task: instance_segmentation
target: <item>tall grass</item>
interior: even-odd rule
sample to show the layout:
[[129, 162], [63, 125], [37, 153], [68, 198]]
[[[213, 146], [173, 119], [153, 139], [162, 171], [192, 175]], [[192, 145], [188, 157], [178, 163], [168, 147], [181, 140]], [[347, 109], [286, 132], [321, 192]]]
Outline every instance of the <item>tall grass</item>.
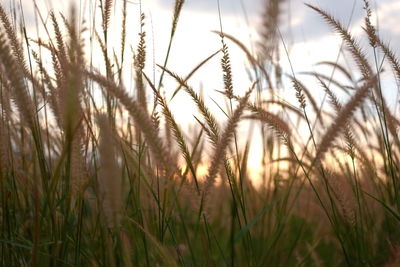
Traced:
[[[139, 29], [132, 29], [127, 22], [127, 1], [123, 1], [120, 11], [112, 0], [100, 0], [100, 21], [89, 30], [79, 19], [74, 8], [67, 17], [53, 12], [48, 15], [51, 23], [42, 25], [48, 35], [45, 40], [28, 38], [22, 16], [13, 20], [0, 4], [0, 197], [0, 266], [331, 266], [397, 266], [400, 262], [400, 205], [399, 182], [400, 150], [398, 108], [390, 108], [382, 92], [397, 89], [384, 87], [382, 81], [382, 65], [391, 66], [394, 80], [400, 81], [400, 64], [395, 52], [380, 36], [372, 22], [369, 2], [365, 0], [365, 33], [369, 41], [369, 47], [363, 47], [341, 22], [320, 8], [308, 4], [309, 12], [315, 12], [339, 34], [347, 48], [343, 55], [356, 63], [350, 69], [335, 62], [320, 62], [340, 73], [331, 77], [315, 72], [316, 87], [327, 94], [329, 103], [321, 104], [293, 70], [288, 75], [293, 87], [287, 88], [298, 100], [297, 107], [276, 97], [284, 78], [279, 61], [280, 48], [289, 55], [279, 28], [280, 1], [267, 1], [261, 33], [263, 43], [254, 54], [238, 39], [220, 29], [222, 49], [205, 59], [184, 77], [169, 68], [170, 52], [185, 1], [175, 1], [166, 58], [159, 67], [161, 75], [156, 81], [146, 71], [148, 48], [146, 17], [140, 8]], [[192, 75], [214, 57], [221, 57], [221, 91], [227, 104], [215, 103], [226, 116], [226, 121], [220, 121], [191, 82]], [[253, 80], [245, 94], [237, 94], [229, 51], [232, 45], [238, 46], [249, 60]], [[254, 186], [254, 175], [249, 163], [251, 138], [238, 136], [244, 121], [250, 121], [261, 140], [262, 155], [260, 185]], [[192, 132], [185, 132], [171, 109], [169, 100], [177, 94], [187, 94], [197, 111]], [[117, 50], [109, 43], [112, 12], [121, 13], [121, 40]], [[96, 69], [86, 53], [95, 46], [102, 52], [103, 65]], [[134, 30], [138, 33], [138, 44], [128, 52], [127, 34]], [[164, 79], [175, 81], [177, 87], [165, 90]], [[90, 31], [96, 44], [89, 46], [86, 40]], [[128, 91], [124, 84], [134, 83], [134, 93]], [[338, 90], [348, 96], [339, 98]], [[131, 68], [132, 77], [124, 75]]]

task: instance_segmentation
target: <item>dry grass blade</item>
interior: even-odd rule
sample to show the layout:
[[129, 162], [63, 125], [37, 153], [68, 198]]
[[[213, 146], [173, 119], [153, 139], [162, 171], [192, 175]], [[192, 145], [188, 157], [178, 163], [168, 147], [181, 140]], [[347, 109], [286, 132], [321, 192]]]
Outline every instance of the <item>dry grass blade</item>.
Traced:
[[212, 185], [213, 185], [218, 172], [219, 168], [225, 157], [227, 147], [229, 146], [230, 142], [234, 135], [237, 126], [248, 103], [248, 100], [253, 89], [254, 89], [255, 83], [245, 95], [244, 97], [240, 99], [238, 106], [233, 113], [229, 119], [226, 126], [216, 147], [215, 146], [214, 154], [211, 160], [211, 165], [208, 170], [208, 175], [207, 175], [203, 193], [206, 194]]
[[300, 96], [298, 98], [302, 108], [305, 107], [305, 100], [304, 95], [301, 93], [304, 92], [308, 99], [314, 111], [314, 112], [321, 123], [322, 126], [324, 126], [323, 120], [321, 116], [321, 112], [319, 107], [316, 102], [312, 94], [304, 84], [299, 81], [294, 77], [289, 75], [289, 77], [291, 80], [295, 88], [297, 93], [296, 95]]
[[201, 68], [210, 60], [221, 51], [219, 49], [218, 51], [212, 54], [208, 57], [199, 63], [183, 80], [182, 78], [182, 82], [183, 83], [179, 83], [179, 85], [175, 90], [171, 98], [171, 101], [174, 97], [179, 91], [182, 87], [183, 85], [181, 84], [187, 83], [187, 82], [196, 72], [197, 71]]
[[219, 127], [215, 118], [206, 106], [203, 100], [187, 83], [187, 82], [180, 77], [178, 75], [159, 65], [157, 65], [177, 81], [192, 98], [193, 100], [196, 104], [200, 112], [205, 119], [208, 127], [208, 131], [206, 131], [208, 136], [213, 144], [216, 146], [219, 140], [219, 131], [220, 133]]
[[359, 45], [356, 41], [350, 34], [346, 28], [337, 20], [329, 14], [321, 9], [316, 7], [309, 4], [305, 4], [309, 7], [314, 10], [318, 13], [340, 34], [342, 38], [346, 43], [362, 74], [364, 78], [369, 79], [372, 73], [371, 68], [366, 58]]
[[173, 116], [173, 115], [167, 104], [165, 100], [160, 94], [147, 76], [143, 74], [146, 80], [152, 89], [155, 96], [162, 109], [167, 122], [167, 127], [171, 128], [173, 134], [177, 143], [190, 170], [196, 185], [197, 190], [199, 190], [199, 187], [196, 175], [196, 172], [192, 163], [192, 159], [188, 147], [181, 131]]
[[100, 46], [105, 63], [105, 66], [107, 74], [110, 75], [112, 72], [110, 59], [107, 52], [107, 48], [106, 44], [102, 41], [100, 36], [97, 31], [95, 31], [95, 35], [98, 42]]
[[300, 105], [300, 108], [304, 110], [306, 106], [306, 102], [304, 93], [303, 92], [304, 86], [302, 86], [300, 82], [295, 78], [293, 78], [292, 81], [293, 86], [296, 92], [296, 97]]
[[104, 88], [121, 102], [129, 112], [134, 120], [138, 128], [142, 131], [146, 138], [146, 140], [149, 145], [153, 155], [157, 163], [161, 165], [166, 171], [166, 175], [169, 176], [178, 170], [172, 158], [165, 148], [162, 141], [158, 135], [158, 131], [154, 128], [154, 124], [148, 114], [141, 108], [140, 104], [130, 97], [125, 91], [122, 86], [118, 86], [112, 81], [98, 74], [91, 72], [86, 72], [88, 76]]
[[33, 51], [32, 50], [32, 55], [35, 60], [41, 74], [43, 78], [41, 79], [44, 83], [44, 87], [47, 87], [49, 93], [44, 92], [44, 88], [42, 93], [47, 94], [42, 97], [50, 104], [50, 106], [59, 126], [62, 125], [61, 122], [60, 109], [58, 100], [57, 95], [58, 97], [58, 92], [56, 88], [54, 86], [52, 82], [52, 79], [44, 66], [42, 61], [37, 54]]
[[[103, 30], [106, 31], [108, 29], [110, 21], [111, 14], [111, 10], [113, 5], [113, 0], [105, 0], [103, 11]], [[103, 3], [103, 1], [100, 2]]]
[[146, 56], [146, 44], [145, 39], [146, 33], [143, 29], [144, 25], [145, 16], [142, 12], [140, 21], [141, 23], [141, 31], [139, 34], [139, 43], [137, 49], [136, 55], [134, 57], [134, 64], [136, 75], [135, 74], [135, 79], [137, 90], [137, 97], [143, 109], [147, 110], [147, 104], [145, 88], [143, 81], [143, 70], [145, 66]]
[[1, 63], [0, 68], [0, 72], [3, 73], [3, 77], [7, 77], [8, 83], [12, 89], [12, 95], [15, 102], [23, 118], [32, 129], [35, 127], [34, 116], [36, 112], [34, 108], [34, 105], [30, 97], [24, 82], [24, 77], [20, 70], [20, 64], [12, 57], [12, 53], [10, 48], [7, 43], [5, 36], [1, 32], [0, 37], [0, 57]]
[[385, 43], [379, 38], [377, 38], [377, 42], [379, 46], [385, 54], [388, 59], [391, 66], [394, 71], [398, 82], [400, 82], [400, 63], [395, 54], [389, 47], [390, 46]]
[[123, 0], [122, 15], [122, 23], [121, 38], [121, 42], [120, 51], [121, 49], [120, 58], [120, 62], [121, 66], [119, 70], [119, 78], [121, 81], [122, 77], [122, 70], [124, 63], [124, 59], [126, 43], [126, 34], [127, 26], [126, 28], [127, 20], [127, 4], [128, 0]]
[[29, 72], [26, 66], [25, 61], [24, 52], [20, 42], [19, 41], [16, 33], [9, 19], [9, 18], [2, 5], [0, 3], [0, 19], [2, 23], [8, 38], [10, 41], [11, 48], [13, 52], [12, 54], [15, 56], [16, 61], [22, 68], [26, 73], [30, 73]]
[[286, 122], [276, 115], [253, 104], [249, 103], [248, 102], [248, 107], [253, 113], [253, 115], [246, 118], [255, 119], [265, 123], [274, 130], [279, 137], [286, 143], [290, 143], [290, 139], [291, 133], [290, 129]]
[[351, 99], [342, 108], [338, 114], [334, 122], [328, 129], [324, 135], [318, 147], [317, 153], [315, 158], [318, 160], [322, 160], [324, 154], [329, 148], [332, 143], [338, 135], [343, 129], [348, 121], [353, 115], [356, 109], [361, 105], [364, 100], [368, 95], [370, 88], [374, 86], [376, 82], [376, 78], [373, 78], [362, 86], [362, 87], [358, 89]]
[[228, 48], [224, 41], [223, 35], [220, 36], [222, 36], [221, 40], [222, 44], [222, 50], [223, 56], [221, 60], [221, 65], [223, 73], [223, 76], [225, 91], [226, 96], [230, 99], [232, 99], [234, 94], [233, 93], [233, 83], [231, 66], [229, 53]]
[[371, 21], [372, 12], [370, 8], [369, 3], [367, 0], [364, 0], [364, 9], [366, 10], [365, 25], [365, 30], [368, 36], [370, 46], [374, 48], [377, 46], [377, 36], [375, 28], [372, 24]]
[[[346, 151], [352, 159], [355, 155], [355, 140], [353, 134], [352, 135], [351, 125], [349, 121], [347, 121], [344, 126], [344, 134], [346, 141], [347, 149]], [[337, 114], [339, 114], [342, 109], [342, 105], [341, 104], [336, 96], [322, 80], [317, 77], [319, 81], [325, 90], [329, 97], [329, 99]]]
[[340, 89], [345, 93], [350, 96], [350, 92], [348, 91], [354, 90], [354, 87], [345, 85], [336, 80], [331, 78], [331, 77], [320, 73], [314, 72], [301, 72], [298, 74], [309, 75], [314, 76], [326, 81], [330, 84], [334, 85]]
[[353, 78], [350, 72], [347, 70], [342, 66], [336, 62], [326, 61], [320, 61], [322, 62], [318, 62], [317, 65], [324, 65], [331, 66], [333, 68], [338, 70], [343, 73], [348, 80], [352, 82], [353, 82]]
[[267, 0], [269, 1], [264, 1], [265, 9], [263, 13], [262, 27], [260, 33], [262, 39], [262, 43], [260, 44], [261, 48], [261, 52], [264, 58], [268, 60], [272, 60], [274, 55], [273, 55], [278, 46], [277, 40], [278, 42], [277, 30], [279, 22], [279, 16], [281, 13], [281, 6], [284, 1], [280, 0]]
[[1, 98], [0, 97], [1, 102], [0, 117], [0, 177], [5, 177], [7, 172], [9, 171], [11, 165], [10, 158], [10, 137], [7, 122], [7, 106], [9, 105], [8, 100], [4, 98], [4, 87], [2, 86], [0, 94]]
[[[247, 58], [252, 65], [256, 67], [261, 71], [265, 78], [270, 89], [271, 88], [272, 90], [273, 87], [272, 82], [270, 76], [263, 66], [262, 65], [252, 54], [246, 47], [243, 43], [233, 36], [225, 33], [222, 35], [232, 41], [234, 43], [246, 54]], [[221, 35], [222, 33], [219, 31], [213, 31], [213, 32], [218, 34]]]
[[100, 131], [99, 149], [100, 159], [100, 168], [98, 180], [100, 195], [100, 200], [102, 204], [104, 216], [108, 227], [112, 229], [118, 228], [120, 225], [122, 209], [122, 180], [119, 167], [118, 167], [114, 134], [106, 116], [102, 114], [97, 117], [98, 124]]
[[282, 108], [284, 111], [288, 111], [289, 110], [293, 112], [300, 117], [304, 117], [304, 115], [300, 109], [299, 109], [287, 102], [276, 100], [266, 100], [262, 102], [266, 104], [267, 105], [276, 105], [282, 107]]
[[59, 25], [59, 24], [55, 16], [54, 12], [51, 12], [50, 15], [53, 25], [54, 31], [56, 37], [57, 45], [57, 53], [58, 59], [60, 63], [60, 65], [65, 71], [65, 65], [67, 61], [67, 54], [63, 38]]
[[183, 4], [185, 3], [185, 0], [176, 0], [175, 3], [174, 11], [173, 15], [172, 26], [171, 35], [172, 37], [175, 33], [177, 26], [181, 11], [182, 11]]

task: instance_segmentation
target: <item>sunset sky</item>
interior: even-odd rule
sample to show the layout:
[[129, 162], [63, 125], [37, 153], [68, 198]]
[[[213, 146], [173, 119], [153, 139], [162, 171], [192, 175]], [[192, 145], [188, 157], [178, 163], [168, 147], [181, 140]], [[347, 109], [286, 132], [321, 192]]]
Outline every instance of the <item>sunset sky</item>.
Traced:
[[[317, 14], [304, 5], [304, 1], [296, 0], [285, 0], [283, 6], [280, 28], [290, 52], [290, 57], [295, 71], [302, 71], [309, 70], [316, 63], [323, 60], [335, 60], [341, 43], [340, 39]], [[216, 0], [187, 0], [183, 9], [171, 53], [170, 68], [183, 75], [199, 62], [220, 48], [220, 38], [211, 30], [219, 30], [218, 6]], [[258, 35], [263, 7], [263, 0], [220, 0], [223, 28], [224, 32], [231, 34], [250, 47], [255, 47], [255, 43], [259, 40]], [[167, 48], [174, 2], [173, 0], [144, 0], [142, 4], [142, 10], [146, 15], [146, 25], [149, 68], [152, 61], [159, 63], [163, 62]], [[94, 19], [92, 13], [93, 7], [99, 4], [97, 0], [21, 0], [26, 21], [29, 29], [28, 33], [33, 39], [36, 35], [34, 24], [34, 2], [36, 2], [45, 21], [50, 10], [60, 11], [64, 14], [68, 14], [70, 3], [77, 5], [82, 17], [90, 26]], [[351, 16], [350, 29], [355, 36], [360, 36], [362, 32], [362, 20], [365, 13], [362, 0], [311, 0], [306, 2], [322, 8], [332, 14], [347, 26]], [[390, 42], [393, 47], [398, 47], [400, 43], [400, 30], [396, 21], [396, 15], [400, 10], [400, 2], [395, 0], [371, 1], [373, 10], [377, 12], [379, 22], [378, 26], [383, 39]], [[139, 0], [129, 0], [128, 36], [133, 39], [132, 46], [137, 37], [139, 6]], [[121, 1], [117, 0], [115, 5], [113, 20], [114, 24], [110, 29], [114, 38], [110, 38], [118, 44], [120, 36]], [[231, 44], [230, 48], [234, 71], [241, 75], [245, 60], [244, 55]], [[201, 71], [208, 71], [210, 75], [219, 75], [215, 64], [210, 64]], [[288, 62], [282, 48], [281, 63], [286, 68]], [[240, 76], [237, 87], [241, 87], [247, 84]], [[206, 87], [216, 80], [210, 77], [209, 81], [202, 81]], [[19, 1], [11, 0], [3, 0], [10, 6], [13, 1], [17, 6]], [[95, 20], [101, 21], [98, 15]]]
[[[312, 10], [305, 6], [302, 0], [287, 0], [283, 5], [280, 28], [285, 42], [288, 46], [290, 58], [295, 72], [308, 71], [325, 71], [315, 63], [322, 61], [335, 61], [340, 50], [341, 40], [323, 20]], [[186, 75], [201, 61], [221, 48], [220, 37], [211, 31], [220, 29], [217, 0], [187, 0], [182, 11], [167, 67], [182, 76]], [[163, 64], [167, 49], [174, 4], [174, 0], [142, 0], [142, 12], [146, 15], [145, 26], [147, 46], [147, 54], [146, 73], [157, 81], [160, 71], [154, 64]], [[223, 31], [234, 36], [245, 44], [250, 49], [256, 52], [263, 5], [263, 0], [220, 0]], [[361, 27], [365, 13], [362, 0], [311, 0], [307, 2], [327, 11], [349, 27], [354, 36], [364, 44], [368, 44]], [[215, 91], [223, 88], [219, 54], [201, 69], [189, 82], [197, 90], [203, 89], [204, 97], [214, 114], [223, 119], [223, 114], [211, 99], [218, 101], [223, 98]], [[383, 40], [390, 42], [392, 47], [400, 47], [400, 29], [396, 20], [400, 10], [400, 2], [395, 0], [382, 0], [378, 1], [371, 1], [374, 21], [378, 28]], [[43, 0], [36, 0], [38, 9], [46, 24], [51, 29], [48, 13], [51, 9], [67, 15], [71, 3], [76, 4], [80, 13], [92, 35], [93, 23], [100, 32], [100, 14], [93, 14], [94, 7], [98, 6], [99, 0], [65, 0], [61, 1]], [[228, 42], [232, 65], [235, 92], [241, 94], [251, 86], [245, 68], [249, 66], [243, 53], [233, 44]], [[182, 93], [172, 100], [170, 104], [176, 118], [183, 126], [193, 123], [193, 116], [196, 112], [196, 108], [186, 95]], [[137, 34], [139, 30], [139, 0], [130, 0], [128, 4], [128, 55], [132, 56], [130, 45], [135, 49], [137, 42]], [[110, 39], [109, 46], [119, 50], [122, 1], [118, 0], [115, 6], [110, 27]], [[31, 0], [21, 0], [29, 38], [38, 39], [35, 24], [35, 1]], [[91, 56], [95, 67], [104, 65], [98, 45], [94, 44], [95, 49]], [[165, 77], [165, 88], [166, 96], [171, 95], [176, 86], [172, 79]], [[297, 106], [293, 91], [289, 85], [282, 98]], [[290, 72], [287, 56], [281, 48], [280, 62], [286, 74]], [[315, 84], [315, 79], [300, 75], [299, 80]], [[19, 8], [17, 0], [4, 0], [8, 7], [15, 5]], [[132, 91], [132, 85], [129, 80], [130, 73], [126, 73], [126, 86]], [[259, 160], [250, 160], [250, 167], [259, 168]], [[318, 88], [314, 90], [317, 99], [321, 99], [323, 91]], [[42, 26], [40, 38], [47, 39]], [[252, 159], [257, 159], [260, 153], [251, 153]], [[395, 88], [393, 81], [386, 82], [391, 88]], [[248, 129], [244, 129], [238, 134], [247, 135]], [[396, 94], [396, 90], [384, 92], [390, 94]], [[366, 50], [367, 55], [371, 55], [371, 51]], [[252, 143], [259, 143], [256, 139]]]

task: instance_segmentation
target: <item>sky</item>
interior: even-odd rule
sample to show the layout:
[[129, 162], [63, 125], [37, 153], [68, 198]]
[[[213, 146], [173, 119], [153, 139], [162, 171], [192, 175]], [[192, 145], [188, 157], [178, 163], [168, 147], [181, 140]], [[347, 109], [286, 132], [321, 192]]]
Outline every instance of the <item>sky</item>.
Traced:
[[[335, 49], [340, 41], [327, 24], [312, 10], [305, 6], [304, 2], [310, 3], [332, 14], [350, 28], [353, 34], [360, 36], [362, 32], [361, 26], [364, 13], [362, 0], [283, 0], [283, 9], [280, 27], [285, 41], [288, 45], [293, 64], [302, 68], [307, 68], [323, 58], [332, 59], [336, 57]], [[219, 22], [217, 0], [186, 0], [178, 27], [177, 35], [172, 52], [176, 57], [181, 56], [186, 60], [174, 60], [180, 70], [193, 65], [220, 46], [219, 38], [210, 31], [220, 29]], [[232, 34], [251, 47], [258, 39], [258, 30], [260, 26], [264, 0], [220, 0], [220, 4], [223, 29], [226, 33]], [[169, 35], [174, 0], [142, 0], [142, 10], [147, 17], [145, 30], [148, 32], [148, 36], [155, 45], [154, 49], [157, 63], [161, 62], [166, 52], [166, 45]], [[379, 27], [381, 35], [395, 47], [400, 46], [400, 29], [397, 18], [400, 13], [400, 1], [394, 0], [371, 0], [372, 9], [377, 12]], [[34, 26], [34, 2], [36, 2], [42, 15], [46, 21], [49, 10], [60, 11], [65, 14], [71, 2], [80, 7], [82, 13], [87, 12], [98, 0], [20, 0], [22, 4], [26, 21], [28, 25]], [[137, 30], [138, 20], [139, 0], [129, 0], [131, 19], [130, 27], [134, 34]], [[121, 0], [116, 0], [116, 7], [114, 11], [114, 18], [118, 26], [119, 15]], [[20, 2], [16, 0], [2, 0], [7, 5]], [[33, 35], [37, 34], [33, 29], [29, 32]], [[82, 18], [87, 18], [86, 14], [82, 14]], [[240, 55], [236, 55], [241, 59]]]
[[[315, 64], [325, 60], [335, 61], [341, 45], [341, 40], [317, 13], [304, 5], [304, 0], [284, 0], [282, 14], [280, 18], [280, 29], [289, 52], [289, 56], [295, 72], [308, 71], [325, 71]], [[217, 0], [186, 0], [182, 11], [167, 67], [182, 76], [186, 75], [201, 61], [221, 48], [220, 37], [211, 31], [220, 29]], [[155, 66], [164, 62], [168, 43], [174, 4], [174, 0], [143, 0], [141, 6], [142, 11], [146, 16], [144, 29], [147, 34], [147, 58], [146, 73], [156, 81], [161, 71]], [[263, 11], [263, 0], [220, 0], [220, 8], [223, 31], [234, 36], [241, 41], [250, 49], [257, 49], [256, 42], [260, 40], [258, 35]], [[331, 14], [349, 28], [353, 35], [359, 40], [366, 50], [367, 55], [371, 55], [361, 27], [365, 13], [362, 0], [307, 0], [306, 2], [321, 8]], [[373, 11], [373, 21], [378, 28], [383, 40], [390, 42], [391, 47], [400, 47], [400, 29], [399, 24], [400, 0], [370, 0]], [[212, 100], [218, 101], [223, 98], [216, 91], [224, 87], [220, 65], [220, 56], [217, 56], [199, 70], [189, 82], [197, 91], [202, 87], [205, 99], [211, 109], [219, 118], [224, 119], [224, 115]], [[89, 28], [95, 19], [101, 20], [91, 13], [98, 0], [35, 0], [45, 23], [49, 23], [48, 18], [49, 10], [61, 11], [65, 15], [71, 3], [79, 6], [81, 17]], [[246, 71], [249, 65], [243, 53], [233, 44], [228, 42], [231, 58], [235, 92], [240, 95], [252, 85]], [[176, 118], [183, 125], [193, 124], [193, 116], [196, 112], [196, 108], [184, 94], [180, 94], [169, 103]], [[139, 27], [139, 0], [129, 0], [128, 39], [134, 48], [137, 43], [137, 35]], [[120, 38], [121, 0], [117, 0], [113, 13], [110, 29], [111, 41], [110, 45], [118, 48]], [[21, 0], [29, 34], [34, 39], [37, 34], [35, 25], [34, 0]], [[280, 62], [285, 72], [290, 72], [289, 60], [281, 48]], [[173, 81], [167, 77], [165, 81], [165, 94], [170, 96], [175, 87]], [[285, 99], [297, 106], [293, 91], [289, 90]], [[102, 65], [99, 48], [93, 55], [99, 67]], [[315, 85], [315, 80], [309, 77], [299, 76], [305, 83]], [[19, 2], [15, 0], [2, 0], [7, 5]], [[322, 97], [321, 90], [314, 90], [316, 97]], [[127, 82], [128, 89], [132, 90], [133, 85]], [[38, 34], [45, 39], [43, 30]], [[244, 129], [241, 134], [247, 134], [248, 130]], [[257, 168], [258, 163], [254, 163], [253, 169]], [[250, 155], [257, 158], [257, 152]]]
[[[340, 46], [341, 40], [323, 20], [312, 10], [304, 5], [304, 0], [283, 0], [283, 10], [280, 20], [280, 29], [289, 50], [289, 54], [295, 71], [303, 71], [312, 69], [314, 64], [322, 60], [335, 60]], [[179, 72], [189, 69], [221, 47], [219, 36], [210, 31], [220, 29], [217, 0], [186, 0], [178, 26], [177, 34], [172, 47], [170, 67]], [[224, 32], [231, 34], [243, 42], [249, 47], [255, 48], [255, 43], [259, 40], [258, 33], [261, 21], [264, 0], [220, 0], [222, 25]], [[154, 45], [149, 55], [154, 56], [153, 63], [161, 63], [165, 57], [169, 35], [174, 4], [174, 0], [142, 0], [142, 11], [147, 15], [145, 28], [149, 41]], [[354, 35], [362, 40], [362, 20], [365, 13], [362, 0], [311, 0], [305, 1], [329, 12], [349, 27]], [[380, 32], [384, 40], [389, 41], [393, 47], [400, 47], [400, 29], [396, 20], [400, 11], [400, 1], [392, 0], [371, 0], [372, 9], [376, 12], [378, 19]], [[21, 0], [26, 20], [28, 25], [34, 25], [34, 2], [36, 2], [45, 21], [49, 10], [60, 11], [65, 14], [71, 2], [78, 5], [82, 11], [82, 18], [91, 19], [86, 14], [99, 0]], [[129, 0], [130, 27], [133, 34], [132, 43], [134, 43], [138, 26], [139, 0]], [[243, 73], [242, 69], [246, 64], [244, 55], [234, 45], [230, 45], [231, 56], [238, 74]], [[115, 29], [117, 29], [120, 18], [121, 0], [117, 0], [114, 11]], [[281, 62], [284, 67], [288, 67], [288, 60], [282, 50]], [[15, 0], [2, 0], [7, 4], [12, 2], [19, 3]], [[115, 31], [115, 41], [119, 41], [118, 31]], [[27, 32], [33, 35], [37, 34], [33, 29]], [[216, 74], [218, 70], [214, 69], [210, 73]], [[245, 85], [239, 84], [239, 88]]]

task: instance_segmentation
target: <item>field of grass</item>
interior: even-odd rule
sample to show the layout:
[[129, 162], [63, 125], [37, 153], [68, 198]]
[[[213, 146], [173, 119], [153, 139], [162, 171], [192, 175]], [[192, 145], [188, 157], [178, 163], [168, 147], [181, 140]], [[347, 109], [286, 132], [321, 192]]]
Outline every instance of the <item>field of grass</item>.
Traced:
[[[379, 35], [371, 19], [371, 11], [368, 1], [364, 0], [365, 17], [363, 29], [369, 45], [362, 45], [337, 19], [315, 6], [309, 6], [309, 14], [319, 14], [322, 23], [326, 23], [343, 39], [343, 56], [351, 63], [349, 67], [333, 62], [321, 62], [335, 74], [312, 73], [315, 85], [309, 89], [294, 72], [284, 73], [276, 58], [279, 51], [288, 52], [278, 27], [281, 0], [266, 1], [261, 35], [263, 42], [254, 53], [232, 35], [220, 31], [221, 49], [187, 73], [177, 73], [167, 65], [175, 60], [167, 54], [165, 61], [155, 67], [162, 73], [155, 81], [146, 70], [149, 38], [146, 15], [142, 14], [138, 29], [132, 29], [127, 23], [127, 1], [123, 0], [117, 10], [114, 0], [99, 0], [97, 24], [89, 27], [79, 20], [76, 11], [52, 13], [38, 21], [47, 38], [34, 38], [26, 33], [23, 13], [0, 6], [0, 266], [400, 266], [400, 130], [399, 101], [400, 63], [394, 50]], [[225, 120], [219, 120], [191, 78], [206, 62], [219, 57], [222, 87], [217, 89], [224, 97], [224, 101], [214, 103], [224, 115]], [[252, 80], [245, 93], [239, 94], [234, 86], [230, 55], [230, 47], [239, 47], [249, 62]], [[190, 98], [190, 104], [198, 109], [190, 132], [175, 119], [170, 105], [171, 97], [183, 94]], [[242, 126], [248, 122], [261, 141], [257, 145], [262, 151], [261, 173], [256, 187], [249, 163], [251, 137], [237, 134]], [[170, 48], [179, 26], [179, 18], [185, 6], [184, 0], [176, 0], [171, 18]], [[291, 104], [277, 96], [282, 76], [291, 83], [285, 85], [298, 102]], [[101, 68], [94, 66], [88, 56], [92, 49], [101, 50]], [[110, 30], [120, 34], [119, 48], [109, 46]], [[119, 14], [121, 28], [110, 29], [111, 14]], [[138, 36], [138, 43], [131, 46], [125, 41], [134, 31]], [[316, 90], [325, 94], [323, 103], [314, 97]], [[393, 83], [382, 83], [382, 75], [391, 76]], [[388, 91], [397, 98], [386, 99]], [[88, 32], [94, 38], [88, 46]], [[127, 58], [133, 59], [133, 64], [126, 64]], [[133, 90], [128, 90], [126, 84], [133, 84]]]

